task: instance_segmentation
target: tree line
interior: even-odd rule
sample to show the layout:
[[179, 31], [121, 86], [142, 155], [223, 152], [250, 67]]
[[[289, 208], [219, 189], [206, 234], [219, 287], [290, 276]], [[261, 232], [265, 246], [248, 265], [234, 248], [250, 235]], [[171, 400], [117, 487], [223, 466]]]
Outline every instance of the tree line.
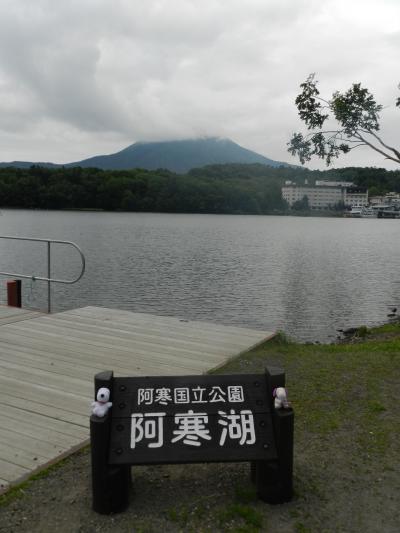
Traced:
[[59, 209], [87, 209], [156, 212], [244, 214], [262, 214], [283, 213], [289, 208], [281, 195], [281, 187], [287, 179], [300, 184], [307, 179], [310, 185], [318, 179], [341, 179], [354, 181], [357, 185], [367, 186], [377, 194], [392, 191], [400, 192], [400, 171], [389, 171], [373, 168], [353, 168], [322, 171], [314, 171], [293, 167], [269, 167], [259, 164], [224, 164], [194, 169], [184, 176], [162, 169], [155, 171], [136, 169], [121, 171], [109, 171], [93, 168], [69, 167], [50, 168], [35, 166], [25, 169], [10, 167], [0, 169], [0, 206], [14, 208]]

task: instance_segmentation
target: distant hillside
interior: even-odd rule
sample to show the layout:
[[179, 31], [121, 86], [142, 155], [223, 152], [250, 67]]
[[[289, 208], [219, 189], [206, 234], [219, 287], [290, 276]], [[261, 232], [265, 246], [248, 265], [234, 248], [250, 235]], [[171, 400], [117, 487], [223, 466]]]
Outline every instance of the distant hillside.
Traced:
[[63, 166], [48, 162], [38, 162], [18, 161], [14, 161], [12, 162], [6, 162], [0, 163], [0, 168], [5, 168], [10, 167], [28, 169], [33, 165], [48, 168], [57, 168], [61, 166]]
[[[139, 142], [131, 145], [115, 154], [95, 156], [84, 160], [63, 165], [67, 167], [81, 166], [85, 168], [94, 167], [106, 170], [125, 170], [135, 168], [141, 168], [151, 170], [162, 168], [178, 173], [186, 173], [191, 169], [209, 165], [231, 163], [258, 163], [274, 167], [281, 166], [292, 166], [285, 163], [281, 163], [270, 159], [250, 150], [244, 148], [228, 139], [208, 138], [203, 139], [159, 142]], [[10, 166], [25, 168], [38, 163], [18, 162], [1, 163], [0, 166]], [[57, 166], [50, 163], [40, 163], [41, 166]]]

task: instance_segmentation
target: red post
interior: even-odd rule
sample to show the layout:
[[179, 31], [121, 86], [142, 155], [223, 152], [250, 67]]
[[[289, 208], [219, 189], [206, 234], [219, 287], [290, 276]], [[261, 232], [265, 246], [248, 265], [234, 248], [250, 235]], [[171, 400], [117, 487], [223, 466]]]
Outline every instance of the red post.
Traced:
[[17, 307], [21, 308], [22, 299], [21, 296], [21, 280], [8, 280], [7, 283], [7, 300], [8, 306]]

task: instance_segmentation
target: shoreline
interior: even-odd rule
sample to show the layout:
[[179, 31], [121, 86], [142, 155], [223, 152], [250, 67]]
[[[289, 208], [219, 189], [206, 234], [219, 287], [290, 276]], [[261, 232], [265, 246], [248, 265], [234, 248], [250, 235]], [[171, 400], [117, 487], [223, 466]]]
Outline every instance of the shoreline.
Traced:
[[45, 211], [76, 212], [115, 213], [151, 214], [187, 215], [201, 215], [205, 216], [210, 215], [247, 216], [283, 216], [305, 217], [328, 218], [346, 218], [344, 213], [340, 213], [328, 211], [311, 211], [300, 212], [286, 211], [274, 211], [263, 213], [239, 212], [216, 212], [174, 211], [130, 210], [114, 209], [116, 210], [109, 210], [97, 208], [53, 208], [37, 208], [0, 206], [0, 210], [7, 211], [25, 210], [28, 211]]

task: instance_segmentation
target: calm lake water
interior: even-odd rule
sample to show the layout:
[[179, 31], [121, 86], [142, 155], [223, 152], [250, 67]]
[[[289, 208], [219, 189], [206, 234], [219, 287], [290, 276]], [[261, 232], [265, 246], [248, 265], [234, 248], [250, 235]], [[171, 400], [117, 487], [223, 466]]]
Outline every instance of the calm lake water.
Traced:
[[[54, 285], [52, 290], [53, 312], [88, 305], [109, 307], [270, 330], [282, 330], [300, 341], [327, 341], [335, 339], [337, 328], [366, 324], [373, 325], [387, 321], [388, 307], [400, 305], [400, 271], [399, 220], [280, 217], [264, 216], [193, 215], [2, 210], [0, 217], [0, 235], [50, 238], [74, 241], [83, 249], [87, 263], [86, 275], [76, 285]], [[0, 240], [0, 270], [39, 275], [46, 275], [45, 245]], [[72, 279], [79, 271], [79, 261], [75, 251], [54, 245], [52, 276]], [[23, 306], [46, 309], [46, 283], [23, 280]], [[0, 288], [0, 301], [5, 302], [5, 279]]]

